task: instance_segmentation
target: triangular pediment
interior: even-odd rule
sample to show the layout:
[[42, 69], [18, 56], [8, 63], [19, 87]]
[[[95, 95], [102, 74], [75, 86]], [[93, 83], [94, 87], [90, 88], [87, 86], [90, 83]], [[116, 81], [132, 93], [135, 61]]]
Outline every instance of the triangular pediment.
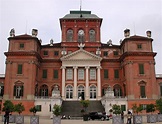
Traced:
[[61, 59], [62, 61], [67, 60], [65, 61], [71, 60], [69, 61], [74, 60], [96, 60], [101, 61], [102, 59], [102, 58], [98, 56], [83, 49], [80, 49], [72, 53], [62, 57]]

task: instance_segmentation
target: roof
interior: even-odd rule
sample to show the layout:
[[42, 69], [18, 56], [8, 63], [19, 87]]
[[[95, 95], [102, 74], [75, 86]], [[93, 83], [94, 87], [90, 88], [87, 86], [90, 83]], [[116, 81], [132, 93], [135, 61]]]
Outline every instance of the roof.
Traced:
[[33, 36], [26, 34], [22, 34], [24, 35], [19, 35], [12, 37], [7, 38], [10, 40], [11, 39], [39, 39], [37, 37], [33, 37]]
[[4, 78], [5, 76], [5, 74], [0, 74], [0, 78]]
[[83, 18], [84, 20], [84, 18], [89, 19], [100, 19], [97, 15], [93, 14], [91, 14], [91, 11], [70, 11], [70, 14], [66, 14], [62, 19], [79, 19]]

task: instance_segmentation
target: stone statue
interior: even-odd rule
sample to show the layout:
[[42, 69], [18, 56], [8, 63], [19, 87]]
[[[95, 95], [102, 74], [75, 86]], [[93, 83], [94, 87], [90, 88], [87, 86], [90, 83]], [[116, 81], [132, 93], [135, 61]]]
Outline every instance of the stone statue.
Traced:
[[52, 38], [50, 41], [50, 46], [53, 46], [53, 42], [54, 42]]
[[38, 35], [38, 30], [36, 29], [32, 29], [32, 36], [35, 37]]
[[52, 97], [60, 97], [60, 92], [57, 85], [56, 85], [53, 90], [52, 93]]
[[10, 30], [10, 37], [14, 37], [15, 35], [15, 29], [14, 28]]

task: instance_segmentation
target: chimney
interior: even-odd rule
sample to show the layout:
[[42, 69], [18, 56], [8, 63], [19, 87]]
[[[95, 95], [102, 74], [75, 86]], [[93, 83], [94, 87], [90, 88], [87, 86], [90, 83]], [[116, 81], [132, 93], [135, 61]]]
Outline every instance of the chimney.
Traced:
[[151, 31], [146, 31], [146, 34], [148, 38], [151, 38]]
[[37, 36], [38, 32], [38, 30], [36, 29], [32, 29], [32, 36], [35, 37]]
[[126, 37], [127, 39], [130, 35], [130, 30], [129, 29], [125, 29], [124, 32], [125, 39]]

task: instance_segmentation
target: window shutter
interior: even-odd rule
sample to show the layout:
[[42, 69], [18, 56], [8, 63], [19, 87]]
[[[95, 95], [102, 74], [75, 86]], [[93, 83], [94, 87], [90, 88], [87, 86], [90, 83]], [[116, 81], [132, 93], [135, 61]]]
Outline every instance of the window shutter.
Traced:
[[104, 71], [104, 78], [106, 78], [107, 80], [108, 76], [108, 70], [106, 68]]
[[21, 96], [23, 96], [24, 88], [24, 86], [21, 86], [20, 95]]
[[141, 94], [141, 95], [142, 98], [146, 97], [145, 92], [145, 86], [140, 86]]
[[57, 79], [58, 77], [58, 70], [54, 70], [54, 79]]
[[4, 94], [4, 86], [1, 86], [2, 90], [1, 88], [1, 92], [0, 96], [3, 96]]
[[14, 89], [13, 96], [16, 96], [16, 85], [14, 85]]
[[139, 74], [144, 74], [144, 65], [143, 64], [139, 64]]
[[39, 94], [39, 96], [42, 96], [42, 89], [40, 89]]
[[162, 96], [162, 86], [160, 86], [160, 96]]
[[22, 64], [18, 64], [18, 67], [17, 74], [22, 74]]
[[48, 89], [46, 89], [45, 96], [48, 96]]
[[43, 70], [43, 73], [42, 78], [47, 78], [47, 70]]
[[119, 78], [119, 70], [114, 70], [114, 74], [115, 78]]

